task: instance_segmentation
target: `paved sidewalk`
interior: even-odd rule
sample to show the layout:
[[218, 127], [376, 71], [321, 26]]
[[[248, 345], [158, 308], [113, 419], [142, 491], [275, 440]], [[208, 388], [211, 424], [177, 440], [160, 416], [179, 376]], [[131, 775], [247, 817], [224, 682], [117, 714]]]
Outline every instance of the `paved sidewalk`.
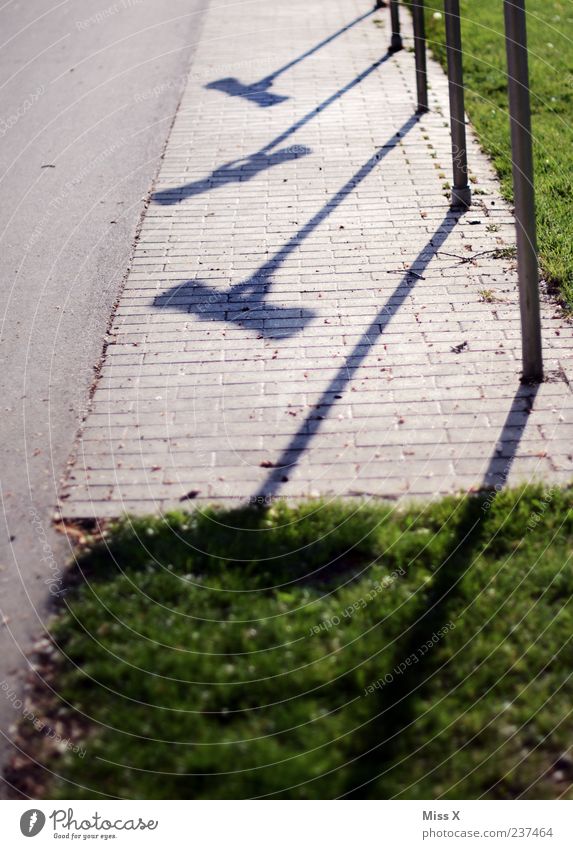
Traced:
[[[573, 408], [573, 332], [548, 301], [542, 306], [547, 369], [554, 376], [537, 389], [519, 386], [520, 339], [513, 221], [488, 164], [471, 135], [469, 149], [475, 205], [465, 216], [450, 212], [447, 195], [451, 169], [446, 80], [438, 64], [429, 63], [431, 113], [416, 120], [413, 55], [407, 50], [388, 58], [388, 10], [371, 13], [363, 0], [292, 0], [282, 4], [254, 0], [238, 4], [212, 3], [112, 327], [94, 397], [62, 495], [61, 512], [67, 518], [156, 511], [206, 500], [233, 503], [259, 496], [427, 496], [488, 485], [540, 480], [564, 483], [572, 478]], [[347, 26], [346, 30], [314, 52], [313, 47]], [[410, 19], [403, 13], [408, 44]]]

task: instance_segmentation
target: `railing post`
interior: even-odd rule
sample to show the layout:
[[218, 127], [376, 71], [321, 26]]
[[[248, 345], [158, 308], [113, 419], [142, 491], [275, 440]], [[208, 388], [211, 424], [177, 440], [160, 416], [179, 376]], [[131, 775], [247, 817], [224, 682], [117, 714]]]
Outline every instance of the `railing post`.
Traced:
[[403, 47], [402, 39], [400, 30], [399, 7], [398, 0], [390, 0], [391, 31], [392, 29], [391, 41], [389, 51], [393, 53], [400, 51]]
[[471, 191], [468, 180], [464, 95], [461, 31], [459, 0], [445, 0], [445, 12], [446, 40], [452, 144], [453, 174], [452, 208], [468, 208], [471, 204]]
[[428, 111], [428, 97], [427, 74], [425, 21], [424, 14], [424, 4], [423, 0], [412, 0], [412, 9], [414, 33], [414, 42], [416, 73], [417, 99], [417, 113], [423, 113]]
[[525, 0], [504, 0], [505, 29], [508, 79], [514, 197], [517, 239], [517, 252], [522, 339], [523, 379], [527, 381], [541, 381], [543, 377], [543, 365], [539, 295], [539, 282], [536, 240], [536, 226], [531, 121], [525, 4]]

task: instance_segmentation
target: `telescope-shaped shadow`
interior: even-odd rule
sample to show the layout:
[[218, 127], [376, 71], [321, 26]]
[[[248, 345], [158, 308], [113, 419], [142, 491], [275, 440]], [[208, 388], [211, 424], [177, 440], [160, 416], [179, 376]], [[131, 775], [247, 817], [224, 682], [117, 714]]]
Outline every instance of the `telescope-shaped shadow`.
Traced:
[[242, 83], [234, 77], [225, 78], [208, 83], [205, 88], [222, 92], [232, 97], [240, 97], [262, 108], [271, 107], [289, 99], [287, 95], [276, 94], [268, 91], [278, 77], [318, 51], [370, 16], [376, 10], [372, 9], [361, 15], [316, 45], [259, 81], [249, 85]]
[[214, 81], [206, 85], [205, 88], [220, 91], [232, 97], [240, 97], [262, 108], [268, 108], [290, 99], [285, 95], [279, 95], [266, 90], [271, 87], [272, 81], [264, 81], [250, 85], [245, 85], [235, 78], [230, 77]]
[[233, 323], [256, 335], [275, 340], [288, 338], [302, 331], [315, 315], [312, 311], [301, 308], [292, 309], [271, 304], [265, 301], [267, 286], [254, 278], [246, 284], [222, 291], [218, 291], [199, 281], [188, 281], [164, 294], [157, 296], [154, 300], [154, 307], [169, 308], [193, 313], [197, 319], [207, 321]]
[[[285, 479], [285, 473], [295, 467], [309, 450], [313, 440], [320, 430], [330, 410], [336, 403], [335, 399], [348, 389], [352, 381], [368, 354], [379, 341], [386, 328], [415, 287], [415, 279], [406, 271], [395, 289], [364, 332], [321, 396], [313, 411], [305, 418], [256, 494], [255, 500], [264, 501], [276, 496], [280, 490]], [[424, 245], [414, 263], [419, 276], [459, 222], [459, 214], [450, 212], [445, 217], [428, 242]]]
[[280, 164], [297, 159], [307, 155], [311, 152], [309, 148], [297, 145], [268, 154], [264, 152], [258, 152], [250, 156], [227, 163], [214, 171], [207, 177], [185, 186], [158, 192], [153, 196], [153, 200], [162, 205], [172, 205], [178, 203], [184, 198], [198, 195], [222, 187], [231, 183], [247, 182], [255, 177], [260, 173]]
[[389, 140], [370, 157], [360, 168], [316, 214], [271, 258], [248, 279], [226, 290], [220, 291], [212, 289], [200, 280], [189, 280], [154, 298], [154, 307], [179, 309], [184, 312], [192, 312], [200, 319], [211, 321], [230, 321], [256, 331], [258, 335], [273, 339], [287, 338], [303, 329], [315, 314], [303, 308], [290, 309], [263, 303], [262, 300], [272, 285], [272, 275], [284, 262], [315, 230], [376, 167], [412, 128], [419, 121], [418, 116], [412, 115]]
[[232, 182], [243, 182], [250, 179], [262, 171], [281, 163], [307, 155], [311, 151], [306, 146], [294, 145], [271, 154], [272, 150], [284, 142], [305, 125], [318, 116], [333, 103], [364, 80], [390, 58], [391, 54], [387, 53], [373, 63], [347, 84], [335, 92], [299, 119], [258, 151], [242, 159], [232, 161], [215, 170], [207, 177], [195, 182], [157, 192], [153, 196], [153, 201], [162, 205], [170, 205], [179, 203], [188, 197], [200, 194]]

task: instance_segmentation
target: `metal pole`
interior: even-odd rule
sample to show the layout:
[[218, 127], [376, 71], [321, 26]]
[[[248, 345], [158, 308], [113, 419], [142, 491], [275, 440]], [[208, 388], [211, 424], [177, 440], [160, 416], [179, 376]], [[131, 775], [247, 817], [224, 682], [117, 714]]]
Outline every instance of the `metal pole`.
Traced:
[[471, 191], [468, 181], [463, 75], [461, 29], [460, 19], [459, 0], [445, 0], [445, 14], [447, 58], [450, 106], [450, 117], [452, 141], [453, 175], [452, 208], [468, 208], [471, 204]]
[[424, 8], [424, 4], [423, 0], [412, 0], [412, 9], [414, 32], [414, 43], [416, 74], [417, 96], [417, 113], [423, 113], [428, 111], [428, 98], [427, 75], [426, 52], [426, 42]]
[[391, 27], [392, 31], [391, 40], [389, 51], [393, 53], [400, 51], [403, 47], [402, 39], [400, 31], [399, 9], [398, 0], [390, 0]]
[[536, 240], [536, 225], [530, 104], [525, 0], [504, 0], [505, 29], [508, 77], [513, 179], [517, 240], [517, 253], [522, 336], [523, 380], [540, 381], [543, 377], [543, 367]]

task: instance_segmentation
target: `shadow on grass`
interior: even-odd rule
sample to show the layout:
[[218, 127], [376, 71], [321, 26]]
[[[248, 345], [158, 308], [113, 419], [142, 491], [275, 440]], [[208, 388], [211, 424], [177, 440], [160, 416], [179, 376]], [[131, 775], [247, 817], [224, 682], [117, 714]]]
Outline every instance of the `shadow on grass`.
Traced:
[[379, 678], [363, 690], [363, 725], [353, 737], [347, 753], [345, 791], [342, 795], [347, 798], [394, 798], [407, 790], [397, 773], [410, 774], [403, 762], [416, 755], [416, 751], [423, 748], [427, 741], [415, 739], [419, 704], [430, 691], [432, 679], [441, 670], [440, 653], [433, 649], [441, 639], [440, 634], [456, 626], [454, 610], [459, 590], [466, 574], [489, 541], [484, 526], [486, 515], [498, 494], [505, 485], [526, 425], [528, 411], [532, 408], [538, 389], [536, 385], [518, 387], [500, 435], [495, 456], [491, 457], [483, 479], [483, 494], [460, 503], [454, 538], [449, 550], [436, 570], [432, 589], [412, 617], [412, 623], [406, 631], [393, 669], [380, 670]]

